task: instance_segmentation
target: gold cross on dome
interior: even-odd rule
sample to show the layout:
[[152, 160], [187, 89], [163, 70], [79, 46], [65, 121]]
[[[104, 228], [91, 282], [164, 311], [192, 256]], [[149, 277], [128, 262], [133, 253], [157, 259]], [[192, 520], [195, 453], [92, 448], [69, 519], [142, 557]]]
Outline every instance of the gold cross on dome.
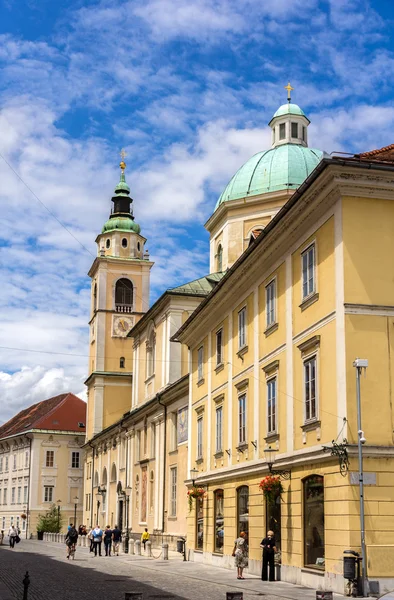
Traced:
[[289, 103], [291, 99], [291, 91], [295, 89], [291, 86], [290, 82], [288, 82], [287, 86], [284, 86], [288, 93], [288, 96], [287, 96]]
[[120, 153], [120, 156], [122, 160], [121, 159], [120, 166], [121, 169], [123, 173], [126, 167], [126, 163], [124, 161], [124, 160], [127, 155], [127, 154], [123, 148], [122, 149]]

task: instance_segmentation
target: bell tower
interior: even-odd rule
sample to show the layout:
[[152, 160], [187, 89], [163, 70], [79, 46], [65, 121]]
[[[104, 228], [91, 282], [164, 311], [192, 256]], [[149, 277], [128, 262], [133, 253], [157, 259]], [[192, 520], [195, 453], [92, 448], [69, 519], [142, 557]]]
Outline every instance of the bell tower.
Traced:
[[134, 221], [133, 202], [125, 176], [126, 163], [124, 162], [125, 154], [122, 149], [120, 167], [120, 179], [115, 189], [112, 199], [113, 206], [109, 217], [96, 239], [97, 247], [97, 255], [88, 274], [92, 280], [91, 289], [90, 329], [89, 344], [89, 375], [85, 383], [88, 387], [87, 440], [120, 419], [131, 407], [132, 383], [132, 355], [133, 339], [127, 336], [131, 329], [149, 308], [150, 270], [153, 264], [145, 247], [146, 239], [141, 234], [141, 227]]

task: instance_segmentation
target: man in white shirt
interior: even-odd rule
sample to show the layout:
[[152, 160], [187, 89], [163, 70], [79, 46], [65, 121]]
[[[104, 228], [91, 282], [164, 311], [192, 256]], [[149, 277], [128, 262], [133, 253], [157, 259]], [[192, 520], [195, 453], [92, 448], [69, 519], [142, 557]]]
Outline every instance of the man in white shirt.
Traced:
[[15, 542], [17, 535], [17, 531], [13, 524], [11, 525], [8, 532], [10, 548], [14, 548]]

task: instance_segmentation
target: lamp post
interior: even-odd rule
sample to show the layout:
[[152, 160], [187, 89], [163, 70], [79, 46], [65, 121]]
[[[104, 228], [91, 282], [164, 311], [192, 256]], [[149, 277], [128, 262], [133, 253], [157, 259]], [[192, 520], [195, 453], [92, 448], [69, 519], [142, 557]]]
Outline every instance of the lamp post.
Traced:
[[62, 501], [59, 498], [57, 501], [57, 524], [58, 534], [60, 531], [60, 505]]
[[352, 365], [356, 368], [356, 389], [357, 411], [358, 439], [358, 451], [359, 473], [360, 516], [361, 551], [362, 557], [362, 572], [361, 581], [362, 589], [359, 591], [365, 596], [369, 595], [368, 594], [367, 563], [366, 558], [365, 527], [364, 487], [363, 458], [363, 445], [366, 441], [362, 428], [361, 411], [361, 396], [360, 383], [361, 373], [363, 369], [367, 369], [369, 360], [356, 358]]
[[132, 489], [131, 486], [126, 486], [124, 492], [123, 492], [125, 500], [126, 520], [126, 530], [125, 537], [124, 552], [127, 553], [129, 552], [129, 504], [131, 492]]
[[76, 495], [74, 498], [74, 526], [76, 529], [76, 520], [77, 506], [79, 499], [78, 495], [77, 497]]
[[270, 474], [277, 475], [282, 478], [286, 480], [291, 479], [291, 470], [281, 470], [273, 469], [273, 464], [275, 463], [276, 455], [276, 450], [268, 446], [264, 451], [265, 458]]
[[96, 519], [97, 523], [95, 524], [98, 524], [99, 518], [100, 501], [100, 497], [104, 494], [105, 494], [106, 490], [105, 486], [102, 487], [98, 486], [96, 494], [97, 506], [97, 517]]

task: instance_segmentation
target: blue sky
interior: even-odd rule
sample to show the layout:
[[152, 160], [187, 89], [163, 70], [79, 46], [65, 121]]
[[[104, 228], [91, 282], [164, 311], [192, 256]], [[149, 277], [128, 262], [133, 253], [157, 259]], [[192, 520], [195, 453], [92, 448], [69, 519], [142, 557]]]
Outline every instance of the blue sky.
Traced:
[[22, 350], [0, 349], [0, 422], [28, 404], [66, 390], [82, 393], [87, 368], [89, 280], [86, 274], [95, 254], [94, 240], [109, 213], [111, 195], [118, 178], [119, 149], [127, 148], [127, 179], [131, 187], [136, 219], [140, 224], [155, 265], [152, 272], [152, 300], [166, 288], [202, 275], [208, 269], [208, 237], [202, 225], [212, 212], [220, 192], [237, 169], [256, 152], [271, 146], [267, 122], [286, 97], [284, 87], [289, 79], [295, 89], [293, 97], [311, 119], [309, 145], [327, 151], [362, 152], [394, 142], [394, 54], [392, 40], [394, 13], [391, 0], [167, 0], [95, 1], [5, 0], [0, 6], [0, 153], [29, 187], [81, 243], [76, 241], [44, 208], [0, 156], [1, 251], [0, 346]]

